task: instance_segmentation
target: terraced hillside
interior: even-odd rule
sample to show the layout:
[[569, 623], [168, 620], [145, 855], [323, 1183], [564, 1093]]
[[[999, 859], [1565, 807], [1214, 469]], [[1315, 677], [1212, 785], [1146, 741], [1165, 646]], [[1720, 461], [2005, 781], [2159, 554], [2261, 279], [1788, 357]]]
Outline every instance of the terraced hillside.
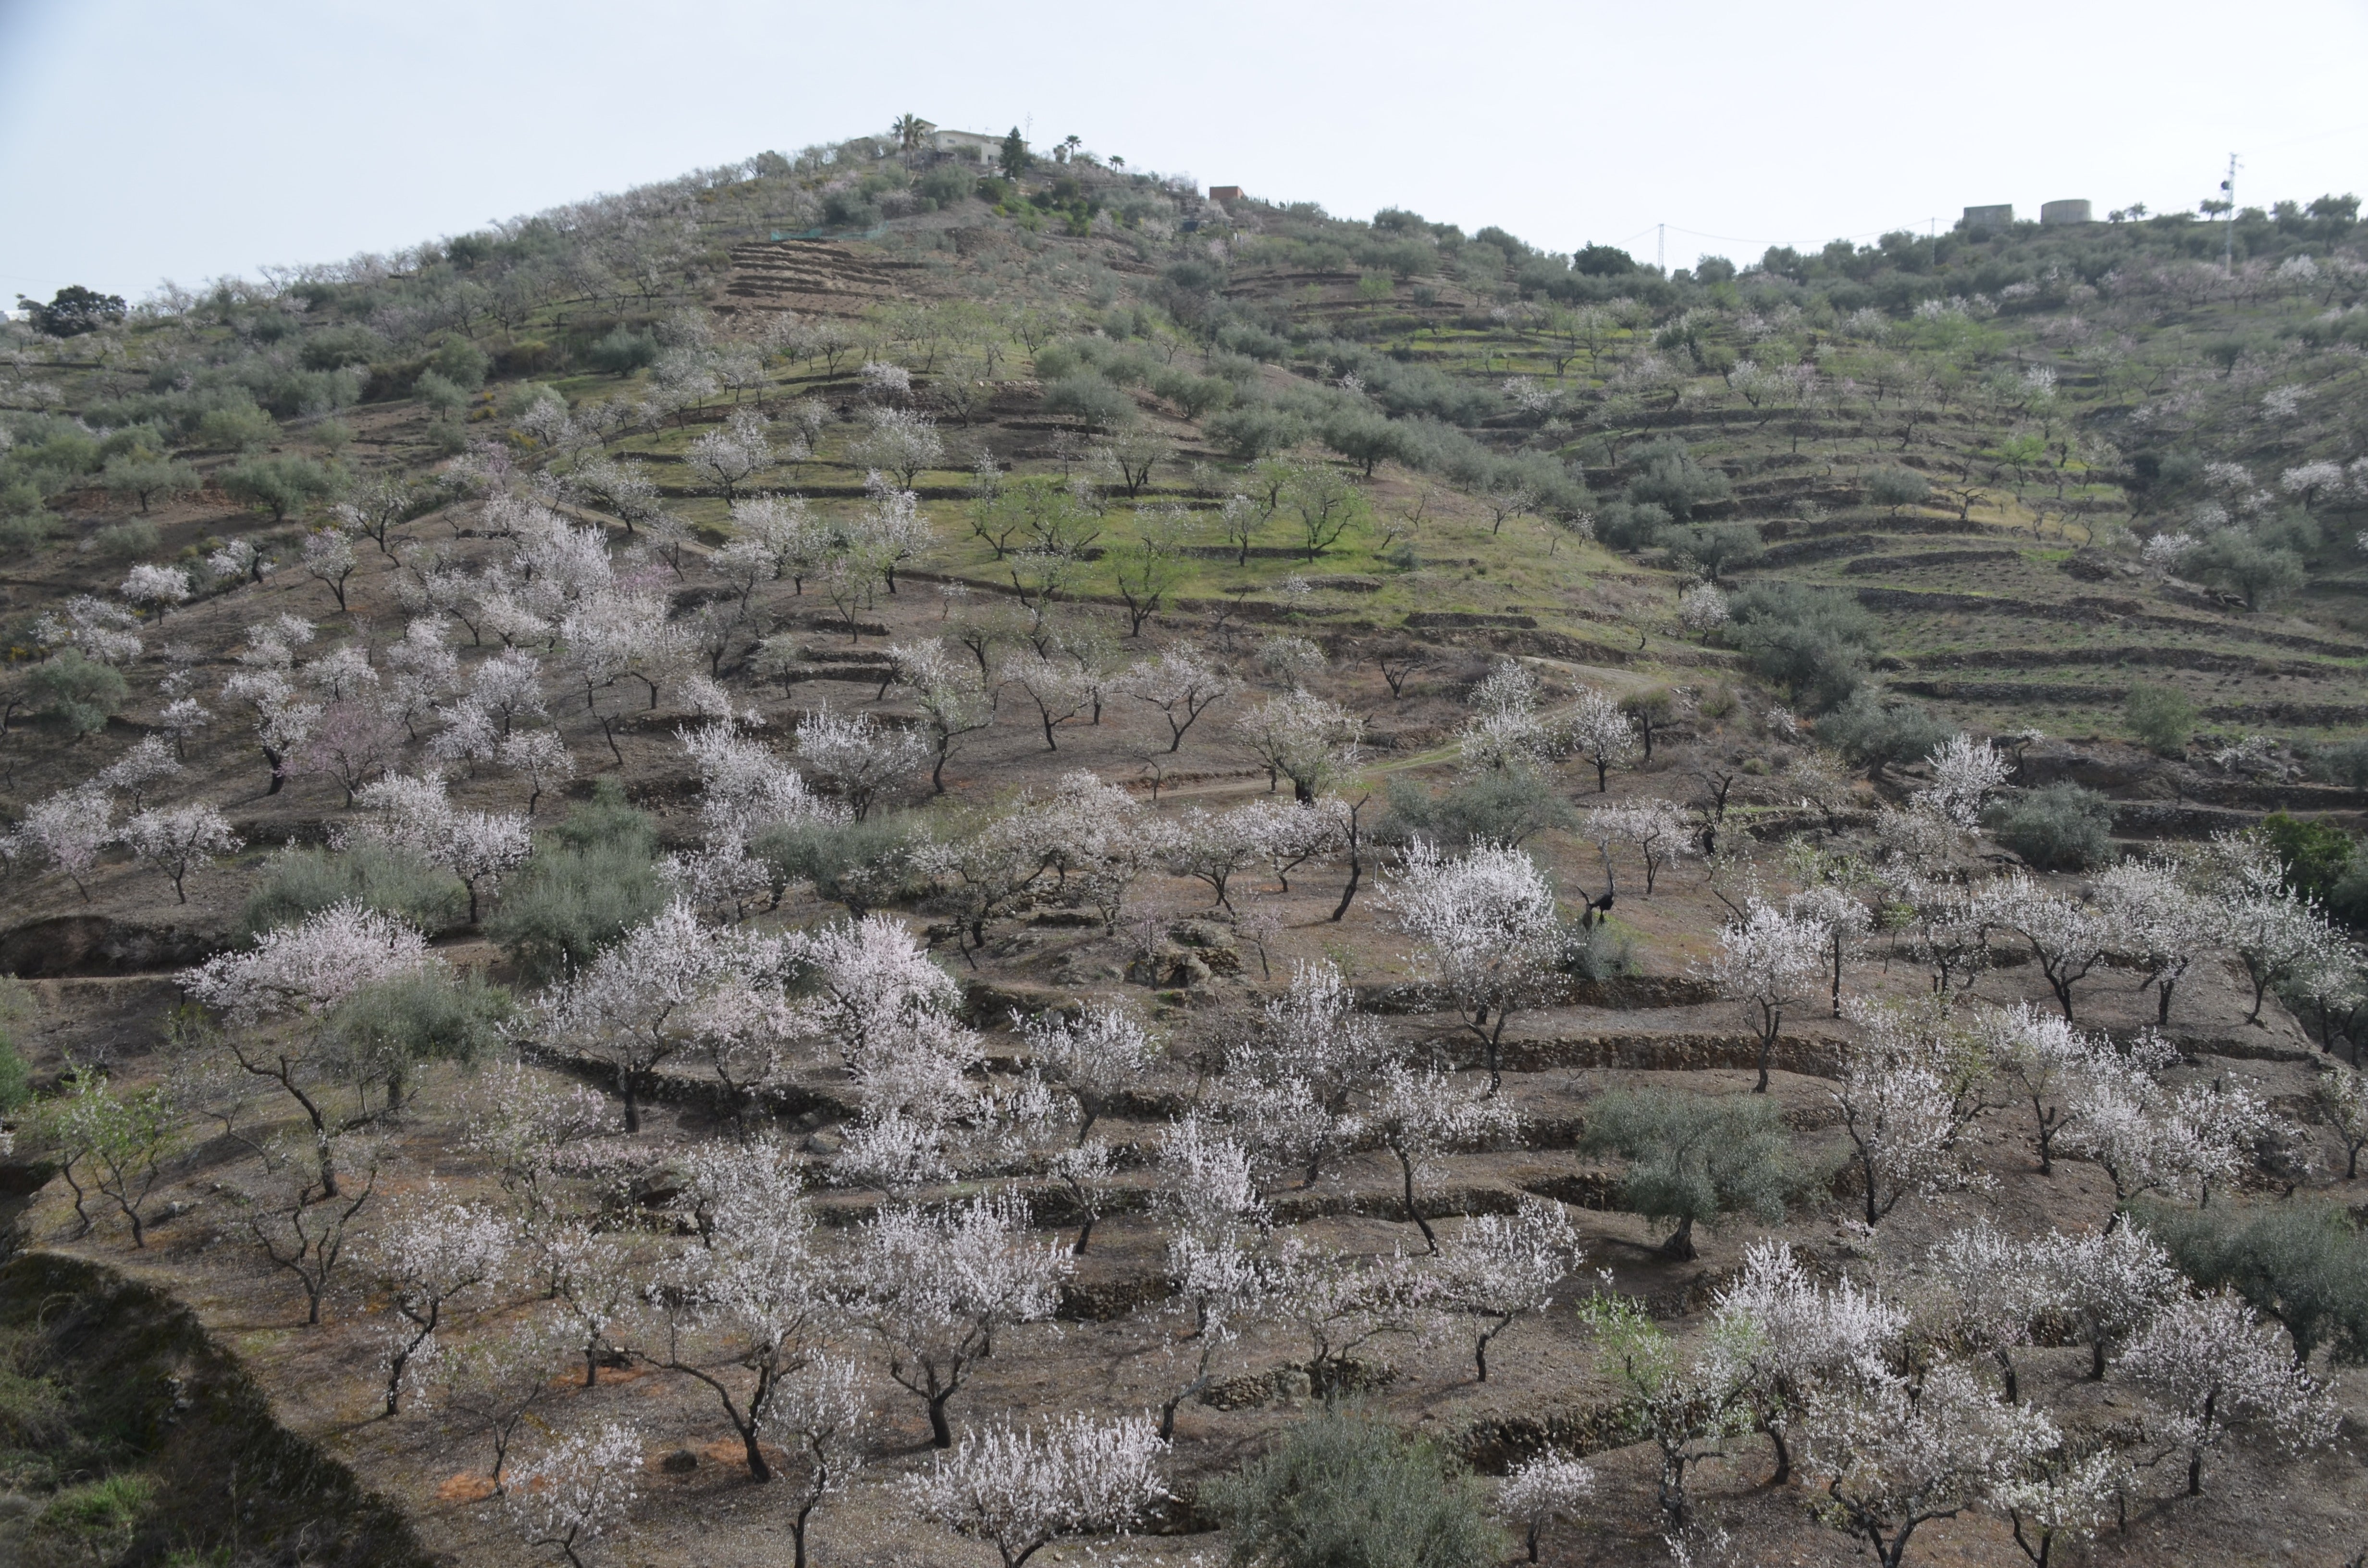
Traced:
[[[1603, 246], [1546, 255], [1507, 233], [1235, 200], [1063, 153], [996, 173], [933, 153], [909, 134], [759, 158], [405, 252], [9, 326], [0, 381], [0, 808], [1, 1131], [0, 1465], [0, 1554], [36, 1563], [405, 1560], [982, 1567], [996, 1561], [1206, 1563], [1308, 1502], [1271, 1455], [1356, 1448], [1478, 1568], [1530, 1540], [1561, 1564], [2031, 1561], [2153, 1564], [2357, 1561], [2368, 1503], [2368, 1256], [2357, 1163], [2368, 1136], [2368, 890], [2356, 533], [2368, 506], [2356, 205], [1848, 244], [1665, 278]], [[188, 1399], [227, 1388], [279, 1469], [175, 1467]], [[120, 1403], [68, 1343], [106, 1301], [154, 1347]]]

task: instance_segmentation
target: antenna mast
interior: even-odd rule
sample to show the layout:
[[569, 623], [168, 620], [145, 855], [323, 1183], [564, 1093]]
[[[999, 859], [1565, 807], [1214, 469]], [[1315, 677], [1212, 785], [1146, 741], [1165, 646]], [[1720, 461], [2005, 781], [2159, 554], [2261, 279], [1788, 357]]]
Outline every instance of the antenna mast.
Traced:
[[2237, 210], [2235, 201], [2235, 181], [2239, 164], [2238, 156], [2233, 152], [2229, 154], [2228, 172], [2221, 186], [2226, 206], [2225, 220], [2226, 226], [2224, 232], [2224, 272], [2233, 275], [2233, 226]]
[[1657, 225], [1656, 252], [1656, 267], [1666, 277], [1666, 222]]

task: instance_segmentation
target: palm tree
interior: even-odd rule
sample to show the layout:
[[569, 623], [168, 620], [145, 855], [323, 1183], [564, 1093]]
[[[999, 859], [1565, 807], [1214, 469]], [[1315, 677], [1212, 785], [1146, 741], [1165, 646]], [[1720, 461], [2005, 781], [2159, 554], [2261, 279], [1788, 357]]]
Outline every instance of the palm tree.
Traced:
[[892, 128], [903, 151], [908, 154], [919, 146], [924, 138], [936, 129], [934, 124], [914, 114], [906, 113], [897, 118]]

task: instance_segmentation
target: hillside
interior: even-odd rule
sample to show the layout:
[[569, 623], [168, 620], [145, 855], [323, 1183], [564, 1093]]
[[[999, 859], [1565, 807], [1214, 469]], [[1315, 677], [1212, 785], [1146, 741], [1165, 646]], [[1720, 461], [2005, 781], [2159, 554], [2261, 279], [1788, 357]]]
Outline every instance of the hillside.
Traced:
[[[1143, 1561], [1198, 1562], [1251, 1539], [1261, 1460], [1297, 1441], [1392, 1453], [1475, 1565], [1529, 1540], [1550, 1563], [1940, 1561], [2154, 1562], [2356, 1562], [2368, 1282], [2362, 1202], [2368, 790], [2368, 242], [2353, 200], [1921, 236], [1657, 272], [1607, 246], [1548, 254], [1506, 233], [1228, 198], [1063, 148], [979, 155], [907, 132], [757, 159], [382, 256], [121, 303], [71, 290], [0, 329], [0, 800], [11, 907], [0, 923], [0, 1187], [19, 1201], [0, 1279], [0, 1541], [27, 1562], [266, 1562], [313, 1548], [360, 1558], [389, 1504], [439, 1562], [806, 1560], [912, 1563], [1076, 1560], [1126, 1527]], [[181, 1483], [170, 1415], [117, 1413], [32, 1296], [62, 1278], [86, 1321], [185, 1306], [169, 1355], [238, 1394], [235, 1415], [336, 1494], [311, 1529], [276, 1471], [238, 1524]], [[1076, 1416], [1100, 1425], [1049, 1481], [981, 1460], [980, 1435]]]

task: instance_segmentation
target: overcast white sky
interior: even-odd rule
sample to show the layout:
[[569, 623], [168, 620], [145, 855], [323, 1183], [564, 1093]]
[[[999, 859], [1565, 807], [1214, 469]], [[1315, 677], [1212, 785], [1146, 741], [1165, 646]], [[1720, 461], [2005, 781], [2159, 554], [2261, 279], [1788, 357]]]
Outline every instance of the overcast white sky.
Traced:
[[1976, 8], [1855, 0], [1396, 3], [1035, 4], [1033, 0], [903, 0], [892, 5], [460, 0], [0, 0], [0, 305], [74, 281], [137, 298], [157, 284], [381, 250], [707, 165], [877, 130], [907, 109], [955, 129], [1030, 124], [1040, 145], [1074, 131], [1097, 152], [1360, 217], [1394, 203], [1472, 229], [1497, 222], [1545, 248], [1622, 243], [1647, 262], [1666, 222], [1668, 265], [1952, 221], [1964, 204], [2074, 198], [2174, 210], [2213, 194], [2229, 152], [2241, 153], [2240, 201], [2368, 190], [2368, 0], [2263, 0], [2209, 7], [2188, 0], [1998, 0]]

